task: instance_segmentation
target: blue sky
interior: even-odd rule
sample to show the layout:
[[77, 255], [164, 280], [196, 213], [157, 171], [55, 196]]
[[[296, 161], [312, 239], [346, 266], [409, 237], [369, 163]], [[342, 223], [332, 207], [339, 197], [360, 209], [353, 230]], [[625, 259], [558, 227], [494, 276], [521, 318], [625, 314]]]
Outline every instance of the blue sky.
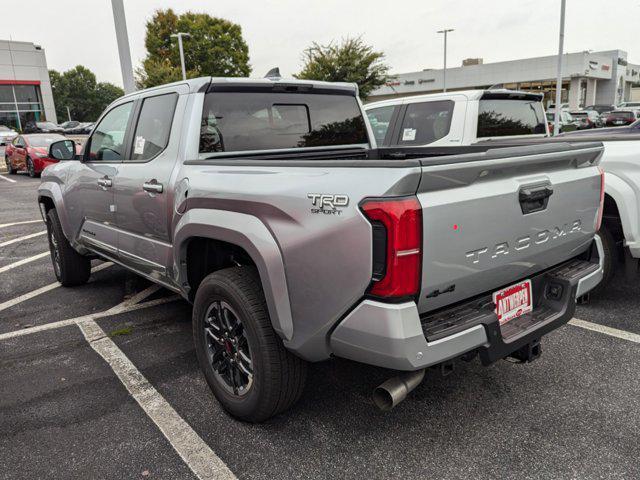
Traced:
[[[191, 10], [225, 18], [241, 25], [249, 47], [254, 76], [263, 76], [272, 66], [279, 66], [285, 76], [301, 69], [301, 51], [313, 41], [324, 43], [350, 36], [361, 36], [377, 49], [383, 51], [393, 73], [442, 67], [442, 37], [435, 32], [444, 27], [457, 29], [449, 37], [449, 66], [458, 66], [465, 57], [483, 57], [485, 62], [490, 62], [554, 54], [557, 50], [557, 42], [560, 0], [414, 0], [390, 1], [368, 0], [321, 0], [124, 0], [134, 64], [139, 64], [144, 56], [144, 25], [155, 9], [172, 7], [179, 12]], [[98, 79], [121, 84], [116, 42], [110, 0], [23, 0], [12, 4], [10, 17], [21, 21], [4, 20], [0, 37], [36, 42], [46, 49], [49, 68], [64, 70], [81, 63], [96, 72]], [[630, 61], [640, 63], [640, 2], [636, 0], [567, 0], [566, 51], [621, 49], [628, 51]]]

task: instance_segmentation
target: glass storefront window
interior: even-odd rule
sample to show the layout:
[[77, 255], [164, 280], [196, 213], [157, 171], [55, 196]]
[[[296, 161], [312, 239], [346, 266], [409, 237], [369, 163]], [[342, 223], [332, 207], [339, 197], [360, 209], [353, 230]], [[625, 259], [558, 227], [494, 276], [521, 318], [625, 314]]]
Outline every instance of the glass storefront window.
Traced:
[[17, 131], [19, 130], [18, 120], [18, 116], [16, 112], [0, 112], [0, 125], [4, 125]]
[[24, 129], [27, 122], [42, 121], [46, 120], [43, 109], [40, 91], [40, 87], [36, 85], [0, 85], [0, 124], [18, 130]]
[[0, 103], [9, 102], [13, 103], [15, 100], [13, 94], [12, 86], [10, 85], [0, 85]]
[[33, 85], [14, 85], [16, 100], [18, 103], [25, 102], [39, 102], [38, 89]]

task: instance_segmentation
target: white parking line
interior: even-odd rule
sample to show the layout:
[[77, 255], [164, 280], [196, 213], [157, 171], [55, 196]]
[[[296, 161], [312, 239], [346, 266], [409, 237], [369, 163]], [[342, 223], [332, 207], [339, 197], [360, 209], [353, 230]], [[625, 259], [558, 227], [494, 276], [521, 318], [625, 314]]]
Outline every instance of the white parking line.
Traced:
[[1, 243], [0, 242], [0, 247], [8, 246], [9, 245], [33, 238], [43, 235], [47, 233], [46, 229], [45, 231], [43, 231], [24, 236], [20, 237]]
[[16, 183], [16, 180], [11, 179], [6, 177], [2, 175], [0, 175], [0, 179], [7, 181], [7, 182]]
[[[90, 315], [76, 321], [86, 339], [94, 350], [105, 360], [135, 400], [157, 426], [186, 464], [200, 480], [223, 479], [236, 480], [235, 476], [215, 453], [149, 382]], [[152, 286], [110, 310], [110, 312], [122, 312], [135, 307], [133, 303], [141, 300], [158, 289]], [[146, 304], [137, 304], [141, 307]]]
[[39, 219], [35, 220], [23, 221], [8, 223], [4, 224], [0, 224], [0, 228], [10, 227], [12, 226], [28, 224], [37, 223], [43, 223], [42, 219]]
[[[13, 306], [47, 292], [61, 286], [60, 282], [55, 282], [48, 285], [42, 287], [33, 291], [22, 295], [13, 299], [0, 303], [0, 311], [2, 311]], [[113, 265], [114, 264], [110, 262], [106, 262], [92, 268], [92, 273], [100, 271]], [[45, 255], [49, 253], [46, 251]]]
[[134, 311], [148, 308], [172, 302], [180, 299], [180, 295], [172, 295], [174, 296], [165, 297], [134, 305], [131, 305], [114, 313], [113, 310], [123, 304], [121, 304], [109, 310], [101, 312], [78, 317], [59, 321], [5, 333], [0, 335], [0, 341], [14, 338], [45, 331], [52, 330], [75, 324], [86, 319], [95, 319]]
[[5, 266], [0, 268], [0, 274], [5, 272], [23, 265], [40, 259], [51, 254], [47, 251], [42, 253], [29, 257]]
[[87, 319], [77, 322], [85, 337], [92, 347], [109, 365], [132, 396], [157, 426], [186, 464], [199, 479], [237, 479], [224, 463], [202, 439], [149, 382], [128, 358], [105, 333], [96, 322], [91, 319]]
[[569, 321], [571, 325], [585, 329], [597, 332], [632, 342], [636, 343], [640, 343], [640, 335], [630, 332], [598, 324], [575, 318], [574, 318]]

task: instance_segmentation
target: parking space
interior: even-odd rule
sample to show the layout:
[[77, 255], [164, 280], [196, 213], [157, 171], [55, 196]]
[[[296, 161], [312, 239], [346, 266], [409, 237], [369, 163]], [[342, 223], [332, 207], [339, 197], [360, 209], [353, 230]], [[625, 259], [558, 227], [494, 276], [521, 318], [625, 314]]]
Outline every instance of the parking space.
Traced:
[[[189, 304], [112, 264], [96, 261], [91, 281], [81, 288], [65, 289], [56, 285], [48, 255], [3, 271], [7, 267], [47, 251], [46, 234], [0, 246], [0, 385], [4, 385], [1, 397], [0, 478], [310, 478], [632, 478], [637, 475], [640, 450], [636, 432], [640, 431], [640, 377], [637, 372], [640, 347], [632, 335], [627, 339], [569, 324], [545, 338], [542, 358], [527, 366], [501, 361], [486, 369], [476, 361], [461, 364], [446, 378], [434, 369], [404, 403], [388, 414], [376, 411], [370, 398], [372, 389], [391, 375], [388, 371], [337, 359], [312, 366], [302, 400], [288, 412], [260, 425], [244, 424], [229, 417], [216, 402], [199, 371], [192, 340]], [[608, 293], [578, 307], [576, 317], [595, 325], [640, 335], [640, 282], [630, 283], [618, 277]], [[0, 180], [1, 225], [39, 219], [35, 198], [38, 181], [21, 175], [12, 177], [15, 183]], [[36, 233], [45, 228], [42, 222], [0, 227], [0, 244]]]

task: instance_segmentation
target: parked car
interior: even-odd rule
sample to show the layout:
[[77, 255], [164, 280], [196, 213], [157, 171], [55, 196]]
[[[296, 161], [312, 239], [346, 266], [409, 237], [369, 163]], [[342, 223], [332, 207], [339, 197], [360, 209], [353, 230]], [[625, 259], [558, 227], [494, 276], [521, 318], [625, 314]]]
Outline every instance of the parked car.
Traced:
[[636, 110], [626, 109], [627, 110], [618, 109], [613, 111], [606, 114], [605, 121], [605, 126], [617, 126], [630, 125], [640, 118], [640, 112]]
[[0, 146], [6, 145], [12, 142], [18, 134], [15, 130], [3, 125], [0, 125]]
[[583, 108], [583, 110], [590, 111], [595, 111], [600, 115], [604, 114], [602, 113], [607, 113], [616, 109], [615, 105], [600, 104], [596, 104], [594, 105], [590, 105]]
[[91, 130], [95, 124], [92, 122], [82, 122], [70, 129], [66, 132], [64, 133], [75, 135], [80, 135], [89, 134]]
[[65, 131], [60, 127], [51, 122], [38, 122], [31, 121], [27, 122], [22, 132], [26, 134], [37, 133], [62, 133]]
[[[568, 110], [569, 108], [569, 103], [561, 103], [560, 106], [561, 110]], [[549, 104], [547, 110], [548, 112], [555, 111], [555, 104]]]
[[[62, 161], [45, 169], [37, 198], [46, 221], [54, 273], [64, 287], [80, 285], [89, 280], [92, 256], [111, 260], [193, 301], [193, 328], [196, 354], [205, 378], [219, 402], [233, 415], [246, 421], [262, 421], [288, 408], [303, 394], [306, 364], [335, 356], [406, 372], [382, 384], [373, 397], [380, 408], [391, 408], [424, 378], [425, 368], [479, 355], [485, 365], [510, 356], [527, 363], [539, 357], [541, 337], [572, 319], [576, 300], [601, 280], [600, 241], [595, 235], [602, 210], [602, 175], [597, 165], [603, 149], [597, 144], [494, 147], [494, 140], [472, 146], [376, 148], [354, 84], [272, 79], [222, 79], [206, 77], [132, 93], [110, 104], [87, 140], [81, 157], [75, 156], [71, 139], [52, 143], [49, 154]], [[418, 123], [400, 137], [425, 141]], [[502, 122], [491, 117], [487, 135]], [[546, 124], [541, 110], [530, 118]], [[429, 119], [440, 123], [439, 109]]]
[[421, 95], [375, 102], [364, 106], [378, 146], [458, 146], [471, 145], [481, 141], [509, 137], [548, 136], [541, 95], [507, 90], [475, 90], [457, 92]]
[[68, 120], [70, 121], [66, 121], [61, 124], [58, 126], [64, 130], [67, 130], [75, 127], [81, 123], [78, 121], [74, 121]]
[[578, 122], [578, 126], [577, 130], [581, 130], [599, 128], [603, 127], [604, 123], [599, 114], [595, 111], [581, 110], [576, 111], [571, 111], [569, 112], [573, 119]]
[[5, 161], [9, 175], [18, 172], [23, 171], [28, 173], [30, 177], [38, 177], [46, 166], [59, 161], [49, 156], [49, 146], [56, 141], [65, 140], [64, 136], [56, 134], [29, 134], [17, 136], [5, 149]]
[[637, 102], [629, 101], [627, 102], [622, 102], [618, 107], [618, 109], [632, 109], [639, 110], [640, 108], [640, 102]]
[[640, 134], [640, 119], [627, 126], [611, 127], [604, 128], [593, 130], [584, 130], [572, 132], [570, 134], [572, 138], [576, 136], [586, 136], [601, 137], [604, 135], [609, 135], [616, 136], [632, 134]]
[[[564, 110], [560, 111], [559, 125], [559, 129], [560, 133], [564, 133], [574, 131], [579, 129], [580, 123], [578, 120], [574, 119], [570, 113]], [[555, 116], [555, 112], [547, 112], [546, 115], [549, 131], [553, 132], [554, 128]]]

